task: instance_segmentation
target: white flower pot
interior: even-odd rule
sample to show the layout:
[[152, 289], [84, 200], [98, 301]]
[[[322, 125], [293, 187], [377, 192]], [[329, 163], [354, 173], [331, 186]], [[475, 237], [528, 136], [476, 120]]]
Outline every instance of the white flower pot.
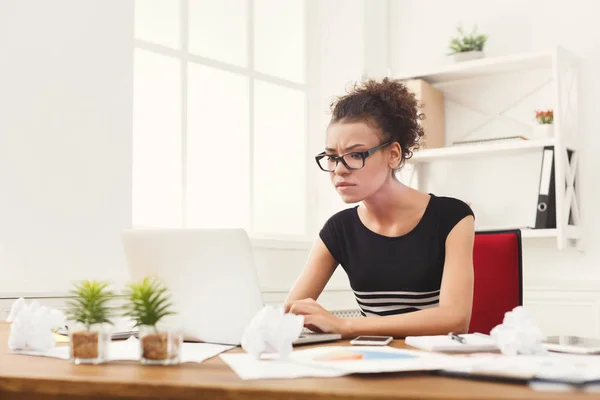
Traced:
[[467, 51], [469, 52], [464, 52], [456, 53], [453, 55], [456, 62], [466, 61], [471, 60], [480, 59], [484, 57], [484, 52], [482, 51]]
[[533, 131], [533, 139], [544, 139], [551, 138], [553, 137], [554, 125], [552, 124], [538, 124], [534, 126]]

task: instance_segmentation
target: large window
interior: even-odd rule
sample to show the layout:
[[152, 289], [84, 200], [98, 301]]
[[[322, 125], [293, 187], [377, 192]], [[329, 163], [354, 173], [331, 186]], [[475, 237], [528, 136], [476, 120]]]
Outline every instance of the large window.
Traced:
[[136, 0], [135, 8], [133, 174], [133, 226], [229, 228], [241, 227], [257, 235], [305, 235], [307, 228], [307, 142], [306, 25], [306, 0]]

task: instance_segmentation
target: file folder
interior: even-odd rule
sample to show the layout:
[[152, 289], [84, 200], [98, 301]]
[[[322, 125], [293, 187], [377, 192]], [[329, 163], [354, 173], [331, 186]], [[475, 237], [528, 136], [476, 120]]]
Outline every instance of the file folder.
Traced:
[[[547, 146], [543, 148], [543, 153], [538, 191], [538, 199], [536, 209], [535, 229], [556, 229], [556, 201], [555, 178], [555, 148], [552, 146]], [[573, 150], [567, 150], [567, 154], [569, 165], [571, 165], [571, 161], [573, 154]], [[571, 226], [573, 223], [572, 211], [570, 209], [568, 222]], [[575, 180], [573, 184], [576, 191], [577, 185], [577, 181]]]
[[543, 153], [540, 176], [538, 191], [538, 199], [536, 209], [535, 229], [552, 229], [556, 228], [556, 213], [555, 180], [555, 169], [554, 154], [555, 150], [553, 146], [547, 146], [543, 148]]

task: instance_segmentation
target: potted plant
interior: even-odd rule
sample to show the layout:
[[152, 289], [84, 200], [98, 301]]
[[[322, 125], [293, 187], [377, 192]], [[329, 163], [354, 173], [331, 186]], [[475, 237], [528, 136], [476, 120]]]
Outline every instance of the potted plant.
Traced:
[[156, 277], [146, 277], [140, 281], [132, 283], [127, 287], [126, 294], [127, 301], [124, 306], [124, 315], [131, 318], [139, 329], [141, 360], [142, 364], [170, 365], [179, 363], [183, 336], [180, 331], [167, 326], [159, 325], [165, 317], [176, 314], [172, 310], [172, 305], [167, 289]]
[[75, 284], [71, 291], [72, 297], [67, 303], [68, 307], [67, 318], [75, 324], [69, 325], [70, 350], [70, 361], [76, 364], [98, 364], [107, 360], [111, 336], [110, 326], [112, 323], [109, 319], [111, 312], [108, 302], [114, 298], [113, 292], [108, 289], [108, 283], [85, 280]]
[[458, 36], [451, 39], [449, 46], [451, 51], [450, 54], [454, 56], [455, 61], [463, 61], [483, 58], [484, 54], [483, 50], [488, 38], [486, 34], [478, 34], [476, 25], [470, 34], [466, 34], [461, 24], [457, 28]]
[[536, 110], [535, 117], [537, 121], [537, 125], [534, 126], [533, 136], [538, 139], [549, 138], [553, 136], [553, 109], [547, 110]]

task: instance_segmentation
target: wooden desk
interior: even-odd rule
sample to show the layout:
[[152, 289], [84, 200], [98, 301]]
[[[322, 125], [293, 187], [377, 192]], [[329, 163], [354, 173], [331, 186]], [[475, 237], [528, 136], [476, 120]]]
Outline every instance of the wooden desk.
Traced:
[[[536, 392], [523, 385], [494, 383], [433, 376], [425, 373], [399, 374], [280, 380], [242, 381], [218, 356], [201, 364], [183, 364], [178, 366], [164, 367], [143, 366], [136, 362], [113, 362], [96, 366], [74, 365], [66, 360], [7, 354], [8, 323], [0, 323], [0, 399], [114, 399], [134, 398], [153, 399], [286, 399], [442, 399], [523, 399], [594, 398], [593, 394], [573, 393], [546, 393]], [[403, 341], [394, 341], [393, 346], [400, 348], [405, 347]]]

